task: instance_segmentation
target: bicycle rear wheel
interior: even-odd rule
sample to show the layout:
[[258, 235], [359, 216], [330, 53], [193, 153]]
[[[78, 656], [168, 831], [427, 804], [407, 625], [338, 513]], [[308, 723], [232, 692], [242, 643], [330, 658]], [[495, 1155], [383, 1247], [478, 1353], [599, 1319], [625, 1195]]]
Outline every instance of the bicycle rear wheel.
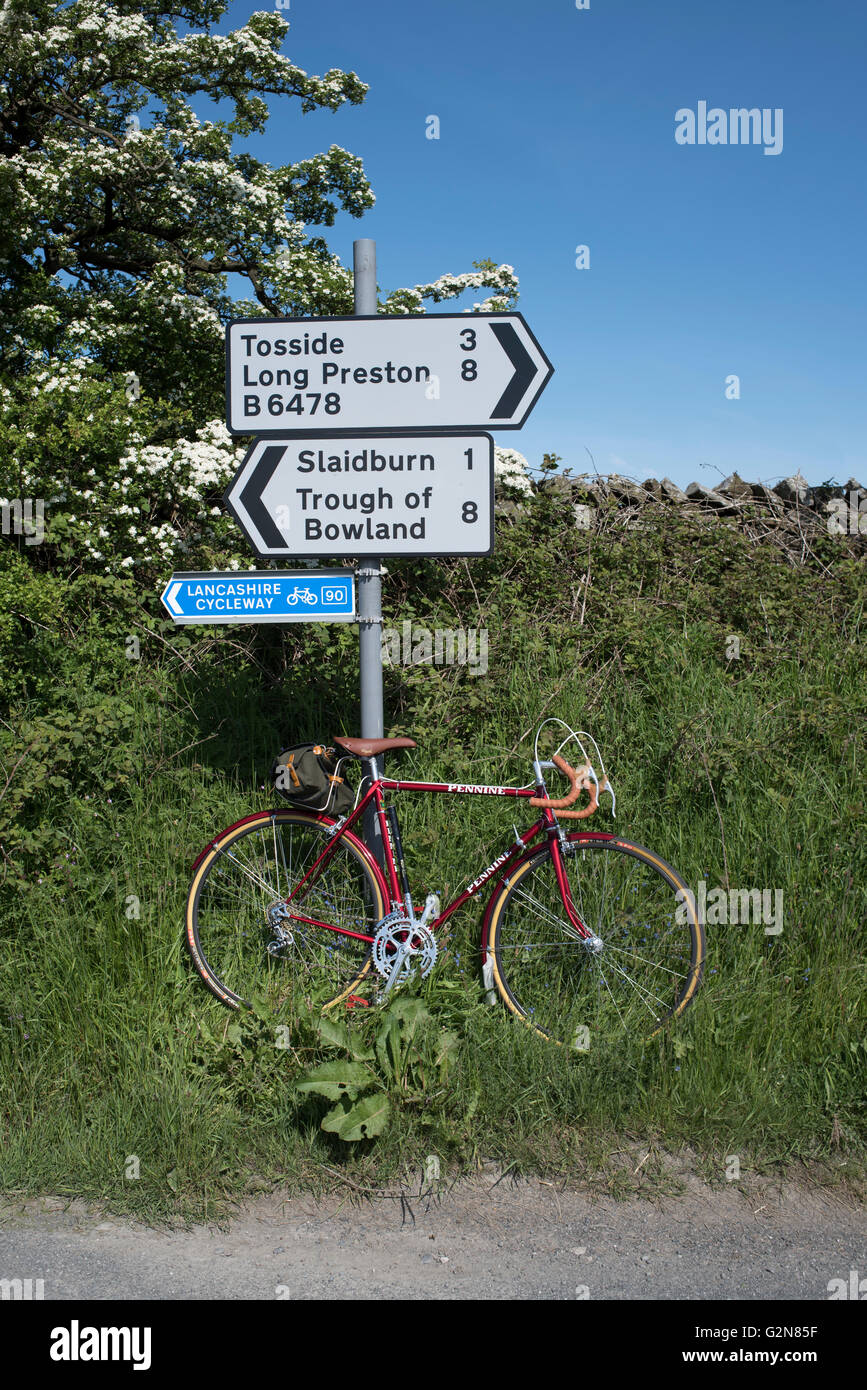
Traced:
[[693, 999], [700, 982], [705, 954], [704, 934], [686, 885], [668, 863], [641, 846], [617, 839], [593, 839], [577, 831], [569, 835], [564, 867], [579, 920], [593, 935], [586, 942], [569, 919], [561, 896], [550, 846], [543, 845], [516, 866], [492, 899], [486, 943], [497, 989], [509, 1009], [543, 1037], [584, 1051], [618, 1041], [630, 1033], [653, 1037], [669, 1020], [681, 1014]]
[[221, 833], [196, 866], [186, 908], [186, 942], [198, 973], [212, 993], [228, 1007], [235, 1009], [257, 997], [275, 1013], [290, 1013], [296, 1004], [318, 1002], [327, 1007], [347, 996], [369, 972], [371, 959], [369, 939], [385, 912], [383, 893], [363, 844], [350, 832], [339, 838], [327, 862], [287, 906], [286, 900], [328, 844], [330, 824], [310, 812], [277, 808], [251, 817]]

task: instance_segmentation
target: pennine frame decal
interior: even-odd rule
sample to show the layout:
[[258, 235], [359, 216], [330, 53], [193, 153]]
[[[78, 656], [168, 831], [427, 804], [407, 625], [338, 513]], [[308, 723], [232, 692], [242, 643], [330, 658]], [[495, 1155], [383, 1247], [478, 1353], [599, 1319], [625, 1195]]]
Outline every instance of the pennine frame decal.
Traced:
[[472, 795], [495, 795], [520, 798], [527, 798], [539, 795], [540, 788], [536, 787], [521, 788], [483, 784], [437, 783], [403, 780], [381, 779], [378, 785], [382, 791], [417, 791], [421, 792]]

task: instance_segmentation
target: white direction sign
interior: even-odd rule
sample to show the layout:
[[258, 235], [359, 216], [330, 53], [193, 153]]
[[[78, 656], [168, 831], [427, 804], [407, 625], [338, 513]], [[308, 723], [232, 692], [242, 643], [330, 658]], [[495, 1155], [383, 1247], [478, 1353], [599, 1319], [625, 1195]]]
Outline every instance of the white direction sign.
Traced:
[[224, 496], [226, 503], [258, 557], [358, 557], [368, 555], [486, 555], [493, 549], [493, 440], [489, 434], [465, 436], [369, 435], [354, 437], [260, 439], [253, 445]]
[[498, 313], [241, 320], [227, 326], [227, 427], [235, 435], [282, 436], [361, 430], [519, 429], [525, 422], [554, 369], [520, 313]]

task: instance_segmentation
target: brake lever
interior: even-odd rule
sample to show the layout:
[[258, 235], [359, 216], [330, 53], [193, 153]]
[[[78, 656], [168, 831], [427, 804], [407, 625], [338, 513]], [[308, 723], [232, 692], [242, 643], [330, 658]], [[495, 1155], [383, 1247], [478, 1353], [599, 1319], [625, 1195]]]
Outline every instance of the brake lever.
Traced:
[[612, 818], [615, 818], [616, 799], [614, 791], [606, 774], [601, 784], [600, 783], [592, 765], [588, 764], [588, 772], [594, 783], [596, 788], [596, 799], [598, 804], [599, 798], [602, 793], [607, 791], [611, 795], [612, 801], [612, 808], [611, 810]]

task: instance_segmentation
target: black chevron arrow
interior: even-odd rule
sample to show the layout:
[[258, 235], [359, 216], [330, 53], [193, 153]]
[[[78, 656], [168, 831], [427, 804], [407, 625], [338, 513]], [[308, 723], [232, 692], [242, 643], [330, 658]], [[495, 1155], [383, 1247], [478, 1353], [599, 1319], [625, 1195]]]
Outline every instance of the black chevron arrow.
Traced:
[[239, 499], [259, 533], [264, 549], [285, 548], [286, 540], [263, 503], [262, 496], [285, 452], [285, 445], [277, 444], [266, 448], [241, 493]]
[[508, 419], [513, 417], [525, 395], [527, 389], [536, 375], [537, 369], [514, 327], [510, 323], [489, 325], [515, 368], [514, 375], [491, 413], [491, 419], [503, 418]]

